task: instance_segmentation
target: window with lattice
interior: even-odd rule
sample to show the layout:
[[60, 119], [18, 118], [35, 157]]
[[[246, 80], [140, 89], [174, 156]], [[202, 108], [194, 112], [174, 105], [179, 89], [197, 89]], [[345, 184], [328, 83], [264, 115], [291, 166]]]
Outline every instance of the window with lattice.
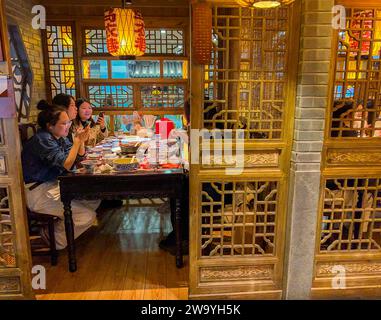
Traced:
[[381, 43], [381, 9], [366, 9], [347, 8], [347, 15], [346, 28], [337, 32], [337, 51], [335, 68], [333, 100], [331, 111], [330, 136], [337, 139], [381, 137]]

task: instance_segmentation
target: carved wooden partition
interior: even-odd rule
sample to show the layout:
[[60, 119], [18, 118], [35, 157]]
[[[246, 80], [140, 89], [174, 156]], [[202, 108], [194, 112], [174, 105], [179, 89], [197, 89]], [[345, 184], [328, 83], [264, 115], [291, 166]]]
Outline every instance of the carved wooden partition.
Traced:
[[[242, 174], [230, 175], [224, 170], [230, 166], [226, 158], [222, 161], [214, 152], [222, 146], [214, 145], [210, 157], [200, 157], [200, 163], [191, 162], [190, 212], [191, 216], [190, 239], [191, 248], [190, 265], [190, 298], [281, 298], [282, 290], [285, 225], [287, 210], [287, 198], [295, 98], [295, 91], [298, 45], [299, 8], [296, 4], [269, 10], [259, 10], [240, 7], [232, 1], [229, 5], [226, 1], [212, 1], [212, 37], [213, 49], [211, 65], [201, 66], [192, 62], [191, 95], [191, 129], [232, 130], [233, 137], [239, 135], [237, 130], [242, 130], [244, 152], [243, 156], [244, 170]], [[204, 144], [218, 139], [205, 140], [200, 138], [192, 141], [191, 150], [194, 158], [199, 143], [200, 155]], [[241, 144], [233, 139], [233, 155]], [[238, 161], [238, 157], [232, 156], [233, 162]]]
[[[13, 83], [10, 78], [10, 86], [7, 94], [1, 95], [0, 100], [0, 195], [0, 299], [18, 299], [33, 298], [33, 292], [31, 286], [31, 260], [29, 246], [29, 240], [27, 228], [23, 184], [21, 174], [20, 145], [17, 119], [15, 114], [16, 110], [13, 89]], [[4, 1], [0, 0], [0, 45], [2, 45], [3, 53], [5, 61], [0, 62], [0, 71], [4, 74], [11, 74], [9, 47], [6, 24], [4, 13]], [[11, 118], [4, 118], [4, 110], [9, 109], [15, 116]]]
[[323, 156], [320, 203], [316, 244], [315, 267], [312, 293], [314, 297], [381, 295], [381, 147], [381, 3], [377, 1], [358, 2], [350, 1], [339, 1], [346, 7], [346, 30], [338, 30], [333, 41], [333, 50], [331, 100], [327, 113], [326, 131]]

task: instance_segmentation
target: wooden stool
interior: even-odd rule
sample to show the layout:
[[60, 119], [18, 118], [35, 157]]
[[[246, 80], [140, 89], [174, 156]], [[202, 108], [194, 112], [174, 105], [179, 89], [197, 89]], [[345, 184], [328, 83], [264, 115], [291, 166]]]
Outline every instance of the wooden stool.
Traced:
[[[51, 265], [53, 266], [57, 265], [58, 253], [56, 247], [54, 229], [54, 224], [59, 218], [52, 215], [33, 212], [27, 209], [30, 236], [31, 250], [32, 256], [40, 256], [49, 255], [51, 258]], [[49, 240], [48, 238], [49, 245], [47, 246], [41, 234], [44, 228], [48, 228]]]

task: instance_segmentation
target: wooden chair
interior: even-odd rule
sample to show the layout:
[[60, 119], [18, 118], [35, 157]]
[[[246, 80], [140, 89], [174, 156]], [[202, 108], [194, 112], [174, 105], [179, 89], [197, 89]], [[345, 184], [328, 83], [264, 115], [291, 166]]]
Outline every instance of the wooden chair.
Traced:
[[[46, 214], [42, 214], [31, 211], [27, 209], [28, 218], [29, 226], [29, 233], [30, 237], [31, 249], [32, 256], [51, 256], [51, 265], [53, 266], [57, 265], [58, 259], [58, 252], [56, 248], [56, 245], [54, 229], [54, 224], [60, 219], [56, 216]], [[48, 230], [48, 239], [44, 239], [42, 235], [41, 235], [45, 228]], [[48, 240], [49, 244], [46, 244], [45, 240]]]
[[[36, 212], [31, 211], [27, 207], [27, 212], [32, 256], [36, 256], [47, 255], [51, 257], [51, 265], [57, 265], [58, 259], [58, 253], [55, 242], [54, 225], [59, 218], [55, 216], [47, 214], [43, 214]], [[32, 131], [32, 135], [36, 134], [37, 130], [36, 125], [32, 123], [19, 123], [19, 129], [20, 137], [22, 145], [30, 138], [29, 131]], [[48, 230], [48, 235], [47, 239], [44, 239], [41, 234], [44, 232], [44, 228]], [[48, 240], [48, 244], [47, 244], [45, 240]]]
[[[32, 136], [36, 134], [37, 130], [37, 128], [36, 124], [32, 123], [20, 123], [19, 125], [19, 129], [20, 137], [22, 145]], [[30, 136], [29, 137], [29, 133], [30, 129], [32, 131], [32, 135]]]

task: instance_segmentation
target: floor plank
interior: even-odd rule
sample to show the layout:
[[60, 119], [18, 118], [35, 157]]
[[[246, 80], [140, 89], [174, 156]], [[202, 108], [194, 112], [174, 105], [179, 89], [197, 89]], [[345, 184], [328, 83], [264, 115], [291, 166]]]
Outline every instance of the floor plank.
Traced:
[[169, 213], [164, 215], [158, 213], [156, 206], [142, 207], [129, 206], [118, 209], [107, 210], [99, 217], [97, 225], [76, 241], [78, 265], [78, 271], [74, 273], [67, 272], [67, 251], [60, 252], [58, 266], [50, 266], [49, 257], [33, 257], [34, 264], [40, 264], [46, 267], [47, 279], [47, 290], [35, 290], [36, 296], [40, 300], [52, 299], [56, 300], [67, 299], [105, 299], [112, 300], [121, 299], [125, 300], [144, 299], [154, 300], [171, 299], [188, 299], [188, 274], [187, 257], [185, 257], [185, 268], [177, 269], [175, 265], [175, 257], [157, 247], [161, 234], [168, 233], [171, 229]]

